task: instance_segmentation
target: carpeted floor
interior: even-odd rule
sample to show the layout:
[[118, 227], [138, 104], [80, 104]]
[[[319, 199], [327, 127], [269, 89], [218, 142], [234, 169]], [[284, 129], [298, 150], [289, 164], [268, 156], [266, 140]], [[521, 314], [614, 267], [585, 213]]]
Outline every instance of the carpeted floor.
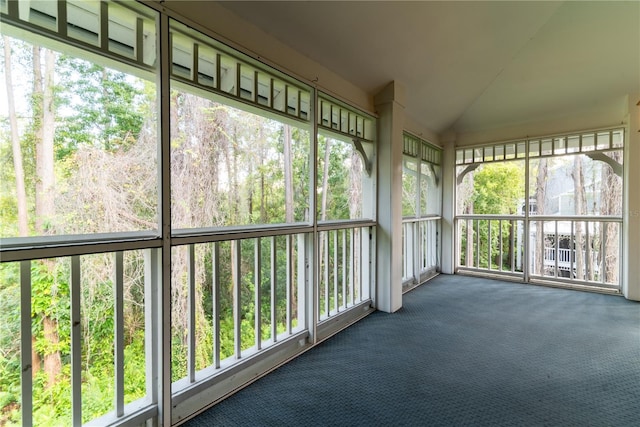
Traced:
[[213, 426], [640, 426], [640, 305], [620, 297], [459, 276], [440, 276], [404, 295], [404, 307], [395, 314], [376, 312], [217, 405], [185, 424], [190, 427]]

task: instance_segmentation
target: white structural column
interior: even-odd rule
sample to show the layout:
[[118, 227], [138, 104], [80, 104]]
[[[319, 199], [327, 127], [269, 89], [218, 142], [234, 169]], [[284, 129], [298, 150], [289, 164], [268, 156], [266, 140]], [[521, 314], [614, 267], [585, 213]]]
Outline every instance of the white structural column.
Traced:
[[392, 82], [376, 95], [374, 99], [379, 118], [378, 123], [378, 164], [377, 207], [378, 220], [377, 239], [377, 282], [376, 309], [387, 312], [394, 312], [402, 307], [402, 160], [405, 88], [396, 82]]
[[623, 264], [624, 268], [622, 282], [622, 292], [627, 299], [640, 301], [640, 192], [636, 186], [640, 181], [640, 104], [640, 93], [629, 96], [628, 138], [625, 142], [626, 155], [625, 160], [625, 201], [624, 224], [624, 248], [623, 253], [624, 259]]
[[442, 248], [441, 257], [441, 272], [445, 274], [454, 274], [456, 261], [455, 256], [456, 235], [455, 230], [455, 178], [456, 174], [455, 165], [455, 135], [450, 135], [444, 137], [441, 141], [443, 145], [442, 160], [442, 202], [441, 241]]

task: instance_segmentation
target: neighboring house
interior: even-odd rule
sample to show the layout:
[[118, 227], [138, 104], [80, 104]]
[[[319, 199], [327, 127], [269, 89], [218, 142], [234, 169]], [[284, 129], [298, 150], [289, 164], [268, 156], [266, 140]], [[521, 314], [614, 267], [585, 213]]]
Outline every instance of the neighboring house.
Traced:
[[[531, 266], [537, 266], [536, 258], [540, 252], [535, 250], [538, 239], [538, 227], [543, 224], [544, 232], [543, 267], [545, 276], [553, 276], [557, 268], [559, 277], [576, 277], [577, 263], [582, 260], [585, 275], [598, 275], [602, 263], [599, 250], [602, 237], [602, 223], [598, 221], [578, 222], [568, 219], [547, 222], [531, 221], [529, 232], [530, 243], [529, 247]], [[584, 190], [586, 201], [584, 212], [577, 213], [575, 205], [575, 181], [572, 175], [574, 165], [571, 157], [550, 159], [546, 184], [545, 209], [541, 214], [537, 206], [535, 194], [530, 197], [529, 207], [531, 218], [537, 215], [565, 217], [577, 215], [600, 216], [602, 179], [605, 163], [598, 161], [587, 161], [583, 163]], [[582, 253], [576, 253], [577, 240], [582, 240]], [[522, 258], [518, 253], [517, 266], [522, 269]], [[519, 231], [518, 239], [521, 243], [523, 230]], [[520, 212], [524, 212], [524, 203], [522, 203]]]

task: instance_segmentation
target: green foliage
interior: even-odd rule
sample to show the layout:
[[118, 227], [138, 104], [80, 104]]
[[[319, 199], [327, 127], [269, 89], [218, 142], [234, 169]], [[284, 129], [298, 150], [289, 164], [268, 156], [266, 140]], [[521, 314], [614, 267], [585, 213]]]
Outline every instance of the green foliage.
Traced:
[[[524, 170], [521, 162], [501, 162], [482, 165], [478, 170], [467, 176], [472, 176], [473, 188], [472, 202], [473, 206], [473, 214], [488, 214], [513, 215], [518, 213], [518, 209], [524, 198]], [[461, 232], [462, 241], [461, 262], [465, 265], [475, 265], [476, 267], [497, 269], [502, 264], [503, 269], [511, 269], [509, 255], [514, 256], [514, 254], [500, 253], [500, 236], [502, 236], [502, 245], [503, 249], [510, 247], [510, 238], [515, 231], [507, 220], [501, 222], [494, 220], [482, 220], [474, 223], [471, 232], [473, 242], [467, 242], [467, 231], [466, 224], [462, 225]], [[472, 249], [473, 259], [466, 260], [468, 243], [473, 245]], [[480, 258], [475, 258], [479, 249]]]
[[[80, 59], [60, 55], [57, 66], [61, 82], [73, 83], [73, 91], [62, 87], [58, 88], [58, 108], [65, 107], [65, 111], [73, 111], [58, 125], [57, 136], [57, 158], [64, 158], [81, 145], [90, 145], [101, 144], [106, 151], [113, 151], [121, 147], [125, 148], [135, 143], [143, 125], [144, 117], [141, 113], [144, 103], [143, 88], [133, 84], [125, 73], [115, 71]], [[82, 97], [75, 96], [82, 92]]]
[[402, 201], [402, 216], [417, 216], [416, 202], [417, 184], [415, 165], [415, 163], [412, 163], [413, 168], [407, 168], [403, 170], [402, 185], [403, 194]]
[[[350, 205], [349, 194], [354, 185], [351, 181], [350, 172], [350, 167], [354, 150], [350, 143], [329, 138], [319, 134], [318, 139], [318, 201], [318, 218], [322, 217], [322, 207], [320, 201], [323, 195], [322, 192], [326, 192], [326, 220], [357, 218], [360, 213], [355, 213]], [[327, 188], [323, 187], [325, 164], [325, 153], [328, 144], [330, 153], [327, 177]]]
[[69, 384], [71, 383], [71, 365], [65, 364], [58, 376], [58, 381], [50, 387], [47, 387], [47, 380], [46, 373], [42, 370], [35, 375], [33, 386], [33, 404], [34, 410], [33, 415], [34, 421], [34, 425], [45, 425], [60, 426], [69, 425], [71, 420], [71, 396]]
[[[150, 165], [155, 180], [154, 157], [142, 148], [150, 146], [155, 154], [157, 139], [156, 85], [84, 60], [58, 54], [56, 68], [54, 153], [56, 213], [43, 228], [48, 233], [96, 233], [110, 212], [114, 223], [132, 222], [131, 228], [152, 227], [157, 210], [157, 182], [136, 182], [128, 173], [144, 180], [143, 169]], [[284, 223], [285, 219], [285, 131], [291, 131], [291, 162], [294, 222], [309, 221], [311, 135], [309, 131], [242, 111], [177, 90], [172, 95], [172, 110], [178, 122], [172, 123], [171, 154], [174, 223], [188, 227]], [[71, 280], [70, 257], [31, 261], [31, 311], [33, 346], [41, 365], [33, 380], [34, 425], [67, 426], [71, 421]], [[83, 423], [113, 411], [114, 381], [114, 314], [113, 265], [108, 255], [81, 255], [81, 359]], [[274, 326], [278, 334], [287, 330], [287, 246], [285, 237], [276, 237], [276, 259], [271, 263], [271, 238], [261, 239], [261, 311], [256, 314], [253, 239], [241, 240], [240, 281], [240, 345], [243, 351], [255, 345], [255, 315], [261, 316], [261, 339], [270, 340]], [[0, 424], [20, 424], [20, 299], [19, 263], [0, 263], [0, 271], [0, 399]], [[141, 256], [125, 258], [125, 399], [127, 403], [146, 396], [145, 304], [151, 304], [145, 293], [145, 264]], [[319, 189], [328, 196], [326, 210], [328, 219], [347, 219], [358, 215], [349, 196], [358, 180], [350, 175], [354, 152], [350, 143], [332, 140], [326, 188]], [[35, 227], [37, 169], [36, 162], [43, 96], [30, 93], [32, 82], [27, 82], [20, 137], [27, 193], [30, 234], [43, 233]], [[209, 245], [198, 245], [198, 284], [196, 365], [199, 369], [213, 362], [213, 316], [212, 257]], [[12, 151], [6, 122], [0, 130], [0, 180], [4, 185], [0, 186], [0, 236], [16, 237], [18, 217]], [[220, 359], [235, 356], [234, 306], [231, 243], [221, 243], [220, 269]], [[171, 349], [173, 381], [187, 374], [187, 335], [183, 301], [175, 296]], [[45, 356], [58, 356], [62, 365], [52, 382], [42, 364]], [[29, 45], [22, 44], [19, 68], [26, 75], [33, 72]], [[172, 288], [184, 291], [187, 275], [181, 271], [172, 276]], [[317, 162], [322, 170], [327, 139], [321, 136]], [[275, 277], [275, 300], [271, 301], [271, 277]], [[184, 252], [175, 257], [176, 263], [185, 259]], [[112, 180], [113, 169], [123, 173]], [[54, 329], [45, 337], [45, 325]], [[181, 186], [177, 184], [179, 177], [186, 177]], [[295, 306], [291, 321], [296, 324]]]
[[488, 163], [473, 174], [473, 198], [474, 214], [499, 214], [508, 215], [516, 214], [519, 204], [524, 197], [524, 170], [519, 163], [510, 162]]

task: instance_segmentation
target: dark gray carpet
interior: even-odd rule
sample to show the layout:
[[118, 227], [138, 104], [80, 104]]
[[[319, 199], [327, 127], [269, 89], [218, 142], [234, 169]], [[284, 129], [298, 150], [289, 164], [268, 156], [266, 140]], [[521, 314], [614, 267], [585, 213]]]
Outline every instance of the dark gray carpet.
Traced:
[[375, 313], [188, 422], [187, 426], [580, 426], [640, 426], [640, 304], [628, 301], [621, 297], [457, 276], [440, 276], [404, 296], [404, 308], [395, 314]]

